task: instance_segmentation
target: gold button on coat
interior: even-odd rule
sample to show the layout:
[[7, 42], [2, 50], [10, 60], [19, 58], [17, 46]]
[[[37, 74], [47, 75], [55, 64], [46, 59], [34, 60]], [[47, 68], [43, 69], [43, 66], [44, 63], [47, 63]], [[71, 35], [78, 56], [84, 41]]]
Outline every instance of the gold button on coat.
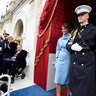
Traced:
[[73, 64], [76, 64], [76, 62], [73, 62]]
[[82, 54], [83, 55], [85, 55], [84, 51]]
[[81, 64], [81, 66], [84, 66], [84, 64]]

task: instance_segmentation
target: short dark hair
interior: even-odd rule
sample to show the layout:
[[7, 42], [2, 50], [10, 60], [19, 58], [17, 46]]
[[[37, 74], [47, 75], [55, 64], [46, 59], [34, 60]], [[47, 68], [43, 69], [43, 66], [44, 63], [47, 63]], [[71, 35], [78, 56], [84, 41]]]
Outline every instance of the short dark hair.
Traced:
[[62, 27], [70, 29], [70, 25], [66, 23], [65, 22], [62, 26]]

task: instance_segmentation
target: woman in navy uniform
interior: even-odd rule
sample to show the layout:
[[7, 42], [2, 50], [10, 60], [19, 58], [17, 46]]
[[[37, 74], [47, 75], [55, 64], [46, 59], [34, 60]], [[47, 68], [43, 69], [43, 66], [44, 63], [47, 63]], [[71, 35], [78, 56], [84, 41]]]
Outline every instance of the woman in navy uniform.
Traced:
[[92, 8], [90, 6], [86, 5], [80, 5], [82, 6], [78, 6], [75, 10], [75, 11], [78, 16], [78, 21], [80, 25], [77, 29], [71, 32], [71, 35], [67, 44], [67, 48], [71, 53], [71, 61], [72, 65], [71, 63], [70, 82], [70, 89], [72, 93], [72, 96], [96, 96], [95, 91], [96, 93], [96, 82], [95, 78], [96, 79], [95, 75], [96, 57], [95, 53], [96, 47], [96, 27], [88, 22], [89, 16], [90, 11], [91, 13]]

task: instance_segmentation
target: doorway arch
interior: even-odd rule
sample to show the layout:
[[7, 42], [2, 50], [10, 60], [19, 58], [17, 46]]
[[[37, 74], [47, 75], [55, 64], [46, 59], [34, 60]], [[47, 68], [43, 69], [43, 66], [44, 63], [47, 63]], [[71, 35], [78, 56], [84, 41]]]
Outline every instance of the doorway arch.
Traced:
[[23, 23], [21, 19], [19, 19], [16, 24], [15, 26], [15, 30], [14, 34], [15, 32], [15, 37], [17, 41], [20, 45], [22, 45], [23, 39], [22, 40], [22, 35], [24, 30], [23, 25]]

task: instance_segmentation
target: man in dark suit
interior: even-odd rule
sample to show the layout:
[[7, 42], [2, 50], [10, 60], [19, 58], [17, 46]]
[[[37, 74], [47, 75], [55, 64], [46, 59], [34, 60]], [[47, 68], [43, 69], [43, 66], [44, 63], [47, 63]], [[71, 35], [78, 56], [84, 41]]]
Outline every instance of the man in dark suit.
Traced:
[[14, 78], [16, 73], [16, 69], [21, 68], [23, 69], [21, 70], [24, 70], [26, 66], [26, 61], [27, 51], [22, 49], [22, 47], [23, 46], [19, 45], [17, 46], [17, 50], [13, 57], [11, 59], [16, 61], [14, 62], [12, 67], [11, 70], [10, 74], [12, 75], [12, 84], [14, 82]]
[[[7, 42], [5, 46], [3, 47], [2, 48], [3, 61], [4, 61], [2, 65], [3, 66], [2, 70], [4, 74], [6, 74], [10, 71], [7, 70], [10, 70], [11, 62], [13, 62], [9, 59], [15, 54], [17, 47], [17, 43], [14, 42], [14, 40], [12, 36], [8, 36], [6, 40], [7, 40]], [[9, 63], [9, 61], [10, 61], [10, 62]]]
[[70, 78], [70, 89], [72, 93], [72, 96], [96, 96], [96, 79], [95, 75], [96, 76], [95, 72], [96, 68], [95, 70], [96, 62], [96, 57], [95, 53], [96, 47], [96, 26], [93, 25], [88, 22], [89, 16], [90, 11], [91, 13], [92, 8], [90, 6], [86, 5], [80, 5], [82, 6], [78, 6], [75, 10], [76, 13], [78, 17], [79, 27], [75, 30], [72, 32], [71, 33], [71, 37], [70, 35], [69, 41], [67, 45], [67, 49], [71, 52], [71, 61], [72, 65], [71, 63]]
[[8, 38], [9, 34], [7, 33], [3, 33], [4, 37], [4, 39], [2, 41], [2, 50], [1, 48], [2, 52], [3, 58], [5, 58], [9, 57], [9, 50], [8, 46], [9, 46]]

